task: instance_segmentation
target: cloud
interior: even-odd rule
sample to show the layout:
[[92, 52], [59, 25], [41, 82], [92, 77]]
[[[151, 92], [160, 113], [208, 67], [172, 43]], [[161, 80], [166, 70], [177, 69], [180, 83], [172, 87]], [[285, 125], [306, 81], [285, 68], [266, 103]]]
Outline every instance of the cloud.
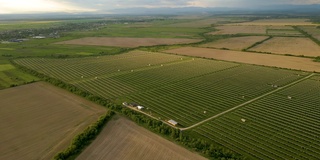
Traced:
[[0, 0], [0, 14], [21, 13], [29, 13], [50, 12], [76, 12], [80, 11], [82, 12], [91, 11], [95, 11], [95, 9], [93, 9], [85, 8], [74, 5], [71, 3], [62, 3], [57, 1], [51, 0]]
[[123, 8], [146, 7], [146, 8], [169, 7], [201, 7], [254, 7], [274, 5], [289, 4], [295, 4], [299, 5], [304, 4], [320, 4], [320, 0], [260, 0], [62, 0], [0, 0], [0, 13], [11, 13], [34, 12], [57, 12], [61, 11], [68, 12], [78, 12], [101, 11], [106, 11], [114, 9]]

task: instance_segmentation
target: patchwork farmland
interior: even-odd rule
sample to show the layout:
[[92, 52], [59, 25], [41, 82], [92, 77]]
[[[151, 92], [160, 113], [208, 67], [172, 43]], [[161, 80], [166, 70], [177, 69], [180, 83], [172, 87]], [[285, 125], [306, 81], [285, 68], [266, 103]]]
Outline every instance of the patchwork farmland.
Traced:
[[[223, 139], [215, 137], [210, 134], [212, 123], [220, 122], [227, 116], [233, 113], [237, 113], [242, 110], [250, 111], [250, 106], [265, 100], [264, 104], [272, 104], [268, 98], [283, 93], [289, 89], [310, 81], [314, 81], [311, 86], [317, 87], [318, 81], [313, 80], [316, 76], [309, 78], [310, 74], [306, 72], [273, 68], [228, 62], [211, 60], [159, 53], [139, 51], [135, 51], [119, 55], [66, 59], [52, 59], [32, 58], [16, 59], [15, 63], [29, 68], [74, 85], [82, 89], [105, 98], [110, 99], [119, 104], [123, 102], [134, 102], [145, 107], [144, 113], [164, 121], [173, 119], [179, 122], [179, 127], [188, 129], [200, 136], [205, 137], [226, 146], [239, 153], [252, 157], [265, 158], [267, 153], [261, 154], [260, 149], [257, 153], [249, 154], [244, 150], [233, 148], [231, 144], [236, 142], [224, 143]], [[288, 100], [288, 96], [293, 96], [292, 101], [285, 101], [283, 103], [284, 107], [290, 105], [298, 96], [293, 93], [285, 93], [283, 99]], [[315, 95], [307, 99], [298, 99], [303, 103], [309, 103], [316, 104], [319, 95]], [[246, 103], [254, 99], [258, 99], [251, 103], [242, 107], [235, 111], [230, 112], [228, 110]], [[223, 115], [211, 120], [210, 118], [223, 112], [228, 111]], [[306, 128], [311, 127], [317, 127], [312, 123], [308, 124], [304, 122]], [[256, 146], [249, 141], [245, 143], [250, 148]], [[244, 133], [228, 132], [237, 137]], [[316, 146], [311, 148], [311, 152], [315, 152], [320, 148]], [[270, 114], [278, 114], [277, 110], [269, 110]], [[286, 114], [277, 116], [281, 119], [286, 118]], [[250, 122], [252, 121], [249, 116], [242, 116]], [[246, 131], [254, 137], [257, 132], [252, 132]], [[295, 109], [285, 108], [295, 114]], [[286, 158], [285, 154], [279, 154], [278, 157]], [[299, 82], [299, 80], [304, 80], [295, 86], [293, 82]], [[281, 123], [274, 123], [275, 126], [281, 127]], [[309, 115], [304, 115], [306, 120], [310, 119]], [[223, 123], [225, 128], [231, 124]], [[299, 145], [298, 141], [291, 144], [293, 145]], [[297, 133], [291, 133], [295, 136], [301, 136]], [[235, 119], [237, 120], [241, 119], [241, 115]], [[319, 136], [315, 132], [313, 136]], [[304, 150], [297, 150], [298, 153]], [[289, 136], [284, 132], [284, 136]]]
[[164, 45], [189, 43], [193, 43], [202, 41], [201, 39], [197, 39], [167, 38], [125, 38], [119, 37], [110, 38], [98, 37], [86, 37], [88, 38], [84, 38], [72, 40], [56, 43], [57, 44], [63, 44], [84, 45], [105, 46], [109, 46], [124, 47], [133, 48], [141, 46], [145, 46]]
[[263, 54], [246, 52], [236, 51], [222, 50], [205, 48], [189, 47], [182, 47], [180, 48], [166, 50], [165, 52], [179, 55], [183, 55], [197, 57], [211, 58], [219, 60], [230, 61], [251, 64], [268, 66], [277, 67], [291, 69], [307, 71], [312, 72], [317, 71], [315, 72], [320, 72], [320, 63], [315, 62], [308, 58], [295, 57], [291, 56], [286, 56], [267, 54]]
[[253, 45], [258, 42], [260, 42], [268, 38], [267, 36], [245, 36], [243, 37], [236, 37], [224, 39], [200, 45], [200, 47], [204, 47], [222, 49], [239, 50], [239, 51], [247, 48]]
[[[105, 98], [112, 99], [120, 104], [123, 101], [129, 101], [138, 103], [148, 108], [148, 113], [165, 120], [172, 119], [178, 120], [181, 125], [186, 127], [205, 119], [262, 94], [275, 89], [270, 85], [275, 85], [282, 86], [303, 77], [303, 73], [299, 71], [278, 70], [270, 68], [246, 65], [242, 65], [234, 63], [208, 60], [196, 58], [191, 58], [173, 55], [136, 51], [127, 54], [83, 59], [70, 59], [64, 60], [52, 59], [24, 59], [16, 60], [17, 63], [21, 64], [53, 77], [61, 79], [78, 87]], [[48, 64], [45, 66], [41, 65], [44, 63]], [[187, 106], [193, 106], [192, 109]]]
[[252, 51], [281, 54], [289, 54], [298, 56], [301, 55], [311, 57], [315, 57], [320, 56], [320, 46], [311, 40], [307, 38], [279, 37], [275, 37], [255, 47], [250, 49]]

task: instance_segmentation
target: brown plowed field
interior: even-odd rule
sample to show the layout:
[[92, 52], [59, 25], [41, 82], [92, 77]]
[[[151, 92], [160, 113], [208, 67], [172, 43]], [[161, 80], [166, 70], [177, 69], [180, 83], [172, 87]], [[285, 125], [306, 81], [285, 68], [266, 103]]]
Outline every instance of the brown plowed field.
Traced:
[[308, 38], [287, 37], [275, 37], [255, 47], [250, 49], [250, 50], [254, 51], [263, 52], [267, 52], [279, 54], [288, 54], [295, 55], [299, 56], [300, 55], [318, 57], [316, 56], [320, 56], [320, 46]]
[[105, 46], [109, 46], [122, 47], [133, 48], [141, 46], [151, 46], [160, 45], [181, 44], [185, 44], [199, 42], [203, 40], [201, 39], [193, 39], [173, 38], [126, 38], [116, 37], [112, 38], [102, 37], [89, 37], [85, 38], [77, 39], [72, 40], [55, 43], [56, 44], [65, 44], [82, 45], [86, 45]]
[[231, 61], [236, 62], [252, 64], [277, 67], [293, 69], [299, 70], [320, 72], [320, 63], [311, 61], [313, 59], [296, 57], [276, 55], [266, 54], [252, 53], [248, 52], [234, 51], [223, 50], [203, 48], [187, 47], [183, 47], [179, 48], [165, 51], [165, 52], [170, 53], [182, 55], [201, 57], [218, 59], [219, 60]]
[[52, 159], [56, 153], [66, 148], [70, 143], [74, 136], [80, 132], [90, 124], [97, 121], [98, 117], [105, 113], [106, 109], [83, 99], [66, 91], [43, 82], [39, 82], [31, 84], [3, 90], [0, 91], [0, 145], [0, 159], [6, 160], [29, 159]]
[[237, 37], [225, 39], [220, 40], [213, 42], [208, 43], [201, 45], [201, 47], [205, 47], [220, 48], [225, 48], [233, 50], [240, 50], [245, 49], [251, 46], [257, 42], [259, 42], [268, 38], [267, 36], [247, 36], [245, 37]]
[[117, 120], [113, 120], [108, 123], [100, 134], [90, 146], [78, 156], [77, 160], [112, 160], [178, 160], [184, 160], [188, 159], [193, 160], [204, 160], [205, 158], [197, 154], [191, 152], [182, 147], [175, 144], [145, 129], [139, 126], [131, 121], [121, 117], [117, 117]]

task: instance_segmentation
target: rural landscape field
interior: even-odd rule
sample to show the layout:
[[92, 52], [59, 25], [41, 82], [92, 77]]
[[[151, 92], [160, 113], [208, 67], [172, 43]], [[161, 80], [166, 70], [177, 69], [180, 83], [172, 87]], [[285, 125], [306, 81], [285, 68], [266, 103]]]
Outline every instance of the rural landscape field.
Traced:
[[[127, 9], [127, 14], [86, 14], [21, 15], [0, 14], [0, 155], [0, 159], [54, 159], [58, 160], [111, 159], [160, 159], [227, 159], [231, 160], [250, 159], [320, 159], [320, 19], [318, 10], [302, 8], [303, 14], [296, 11], [283, 10], [262, 12], [258, 11], [230, 10], [226, 8], [212, 12], [207, 8], [158, 8], [150, 7], [133, 9], [134, 15], [130, 15], [131, 9]], [[113, 12], [125, 11], [120, 9]]]
[[106, 109], [82, 98], [43, 82], [39, 82], [31, 84], [3, 90], [0, 91], [1, 115], [1, 125], [1, 136], [0, 140], [1, 142], [0, 159], [19, 159], [23, 157], [26, 159], [50, 159], [58, 152], [66, 147], [70, 143], [74, 136], [80, 132], [89, 125], [97, 120], [106, 110]]

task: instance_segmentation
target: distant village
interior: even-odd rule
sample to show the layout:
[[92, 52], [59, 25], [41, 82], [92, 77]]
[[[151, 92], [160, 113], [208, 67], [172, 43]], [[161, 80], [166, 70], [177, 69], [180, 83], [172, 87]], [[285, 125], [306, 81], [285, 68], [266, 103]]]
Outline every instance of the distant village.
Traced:
[[62, 23], [56, 26], [52, 27], [44, 28], [32, 29], [28, 29], [10, 30], [0, 31], [0, 43], [16, 43], [26, 41], [32, 39], [41, 39], [52, 38], [57, 39], [55, 38], [60, 38], [64, 32], [79, 31], [87, 31], [98, 30], [105, 27], [106, 25], [111, 24], [128, 24], [134, 22], [141, 22], [141, 20], [116, 20], [118, 21], [112, 20], [103, 20], [99, 21], [90, 22], [66, 23]]

